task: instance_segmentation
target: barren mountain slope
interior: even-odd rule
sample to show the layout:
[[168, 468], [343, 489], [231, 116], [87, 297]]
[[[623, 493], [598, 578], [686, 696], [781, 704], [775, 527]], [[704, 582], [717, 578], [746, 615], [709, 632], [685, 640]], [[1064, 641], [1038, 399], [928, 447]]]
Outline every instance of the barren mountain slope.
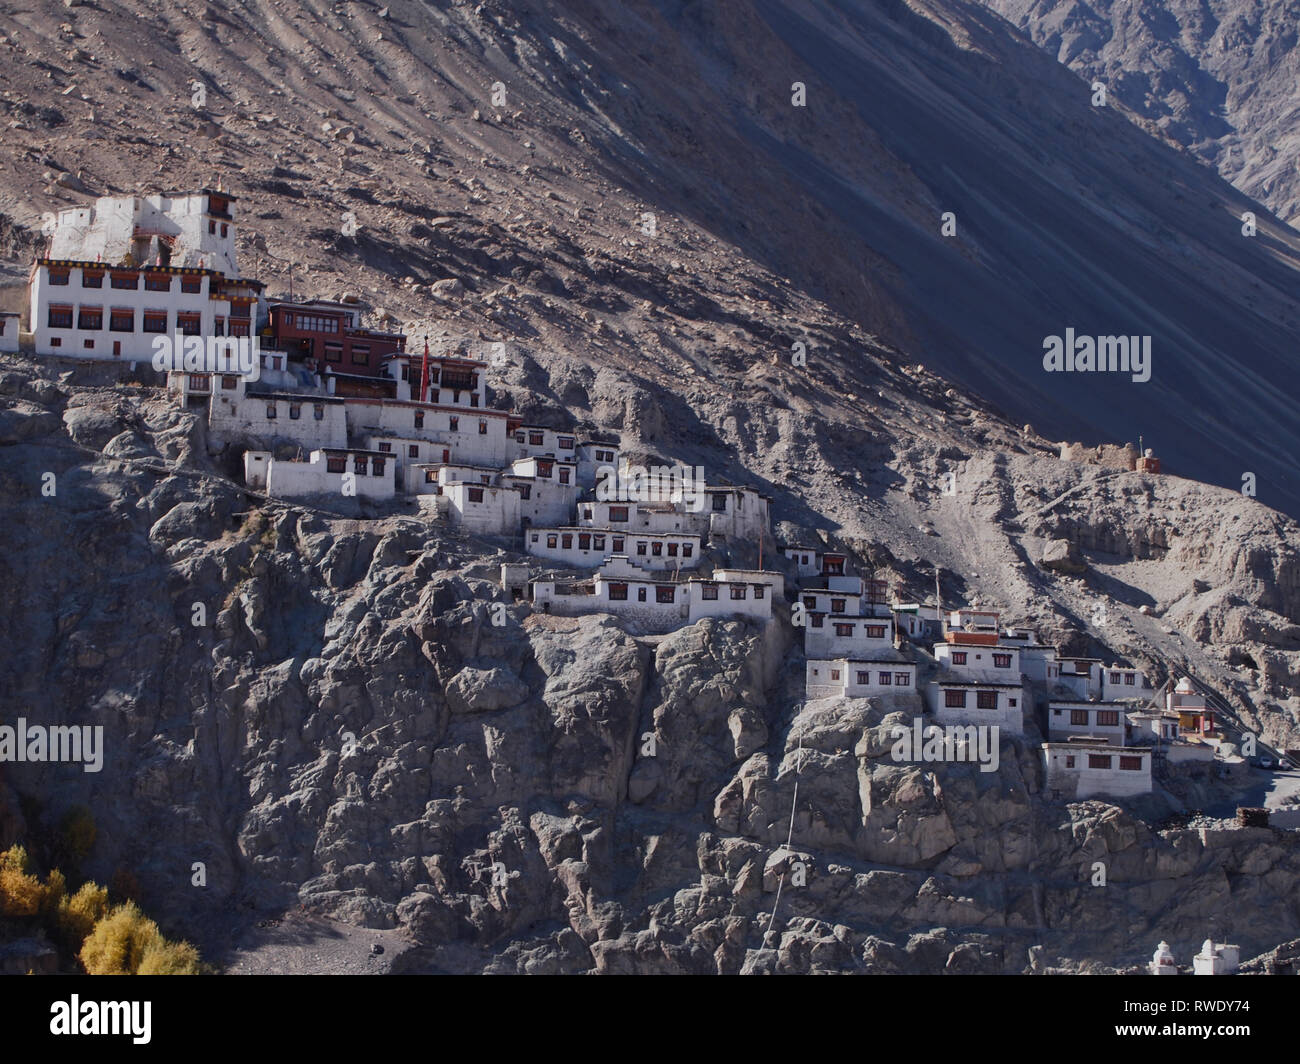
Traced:
[[[759, 368], [804, 339], [820, 369], [805, 377], [811, 398], [842, 398], [871, 418], [844, 375], [868, 371], [853, 321], [1053, 438], [1146, 439], [1175, 471], [1233, 486], [1254, 471], [1262, 500], [1300, 513], [1300, 491], [1288, 455], [1298, 447], [1287, 358], [1294, 341], [1296, 236], [1263, 217], [1258, 237], [1242, 238], [1237, 218], [1250, 202], [1113, 111], [1090, 106], [1088, 86], [1009, 32], [997, 17], [971, 5], [915, 3], [527, 4], [275, 4], [261, 1], [218, 7], [40, 5], [7, 16], [0, 78], [11, 119], [0, 209], [23, 222], [55, 203], [38, 191], [42, 173], [64, 167], [97, 191], [224, 180], [243, 196], [245, 235], [268, 249], [247, 259], [249, 271], [320, 292], [360, 286], [401, 317], [430, 316], [450, 331], [477, 326], [548, 352], [679, 383], [694, 372], [706, 387]], [[1153, 379], [1138, 385], [1124, 375], [1043, 373], [1043, 340], [1070, 327], [1085, 335], [1152, 335]], [[431, 313], [427, 296], [399, 283], [459, 276], [472, 294], [454, 313]], [[939, 235], [943, 211], [956, 214], [957, 236]], [[603, 322], [602, 346], [573, 350]], [[794, 81], [806, 85], [807, 107], [791, 106]], [[340, 234], [350, 211], [361, 228], [355, 239]], [[490, 304], [486, 297], [508, 279], [516, 289]], [[643, 212], [655, 214], [653, 238], [642, 231]]]
[[1049, 53], [1085, 77], [1104, 81], [1110, 93], [1150, 128], [1203, 159], [1246, 194], [1259, 200], [1293, 225], [1300, 221], [1300, 137], [1296, 86], [1300, 71], [1300, 5], [1293, 0], [1242, 3], [1238, 0], [1103, 0], [1087, 4], [1068, 0], [987, 0], [989, 6], [1021, 28]]

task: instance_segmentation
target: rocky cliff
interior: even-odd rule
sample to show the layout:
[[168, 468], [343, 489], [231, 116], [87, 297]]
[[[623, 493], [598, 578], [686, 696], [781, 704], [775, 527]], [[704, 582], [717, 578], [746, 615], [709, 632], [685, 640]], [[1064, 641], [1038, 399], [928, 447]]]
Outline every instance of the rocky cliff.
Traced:
[[[1049, 801], [1033, 739], [1003, 741], [997, 773], [962, 764], [898, 764], [889, 757], [889, 727], [920, 712], [916, 699], [804, 704], [801, 642], [784, 617], [764, 628], [709, 620], [664, 637], [632, 638], [608, 618], [551, 619], [514, 604], [494, 626], [495, 566], [512, 552], [397, 512], [364, 517], [264, 502], [223, 477], [198, 421], [150, 386], [93, 386], [90, 372], [18, 361], [0, 377], [6, 551], [0, 717], [103, 725], [106, 767], [7, 765], [27, 816], [43, 823], [74, 803], [92, 807], [100, 830], [86, 872], [106, 878], [121, 867], [138, 877], [147, 907], [235, 970], [366, 970], [380, 941], [401, 970], [564, 972], [1005, 972], [1123, 967], [1139, 962], [1162, 937], [1186, 952], [1214, 927], [1256, 953], [1300, 933], [1294, 890], [1300, 854], [1293, 831], [1165, 826], [1171, 814], [1217, 792], [1212, 781], [1119, 806]], [[939, 562], [946, 591], [999, 602], [1077, 648], [1192, 666], [1277, 740], [1295, 731], [1296, 526], [1242, 496], [1171, 477], [1104, 472], [1044, 454], [957, 456], [917, 437], [843, 489], [837, 504], [859, 517], [845, 544], [920, 596]], [[1082, 563], [1073, 575], [1039, 567], [1038, 544], [1066, 540]], [[288, 914], [293, 932], [259, 952], [241, 945]], [[944, 496], [930, 485], [950, 462], [964, 496]], [[371, 931], [368, 941], [329, 930], [321, 918]], [[0, 822], [19, 829], [12, 793]], [[193, 862], [204, 862], [207, 886], [193, 886]]]

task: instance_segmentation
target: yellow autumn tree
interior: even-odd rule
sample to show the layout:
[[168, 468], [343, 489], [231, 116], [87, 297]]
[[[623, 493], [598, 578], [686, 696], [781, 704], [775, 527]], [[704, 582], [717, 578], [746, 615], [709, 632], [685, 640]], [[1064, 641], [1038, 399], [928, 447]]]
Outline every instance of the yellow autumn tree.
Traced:
[[114, 908], [97, 922], [85, 941], [80, 952], [80, 959], [88, 974], [198, 974], [198, 952], [187, 943], [170, 943], [161, 933], [156, 923], [145, 916], [133, 901]]
[[37, 877], [28, 873], [30, 862], [25, 849], [15, 845], [0, 855], [0, 915], [11, 917], [35, 916], [40, 912], [46, 897], [46, 890]]

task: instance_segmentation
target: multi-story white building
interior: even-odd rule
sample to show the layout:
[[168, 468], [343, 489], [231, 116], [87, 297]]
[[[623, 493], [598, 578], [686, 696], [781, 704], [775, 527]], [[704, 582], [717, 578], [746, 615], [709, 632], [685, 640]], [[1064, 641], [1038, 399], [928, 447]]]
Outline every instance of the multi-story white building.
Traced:
[[1099, 659], [1058, 655], [1059, 672], [1057, 681], [1060, 686], [1069, 690], [1080, 700], [1090, 700], [1102, 697], [1102, 691]]
[[1122, 703], [1103, 703], [1052, 699], [1047, 704], [1047, 733], [1050, 741], [1066, 741], [1076, 737], [1092, 738], [1105, 741], [1117, 746], [1124, 745], [1127, 734], [1126, 706]]
[[138, 264], [161, 258], [164, 265], [186, 268], [206, 268], [230, 278], [238, 278], [232, 208], [235, 197], [219, 190], [203, 189], [191, 194], [111, 197], [101, 197], [91, 204], [58, 211], [49, 249], [51, 259], [80, 259], [116, 265], [127, 254]]
[[582, 526], [565, 527], [532, 527], [526, 531], [525, 546], [528, 553], [541, 558], [579, 568], [600, 566], [613, 555], [624, 555], [637, 568], [644, 571], [664, 571], [696, 568], [700, 555], [700, 536], [693, 534], [671, 533], [632, 533]]
[[857, 617], [815, 613], [808, 615], [804, 641], [805, 656], [810, 659], [871, 658], [886, 650], [894, 648], [893, 622], [891, 618]]
[[349, 429], [360, 438], [369, 435], [378, 438], [424, 441], [441, 445], [446, 451], [441, 456], [435, 452], [434, 460], [492, 467], [499, 470], [506, 465], [511, 417], [504, 412], [487, 409], [467, 409], [462, 406], [436, 406], [398, 400], [348, 397], [346, 409]]
[[616, 443], [604, 440], [586, 440], [578, 443], [577, 450], [578, 473], [579, 483], [586, 487], [594, 487], [598, 476], [598, 471], [604, 468], [618, 469], [620, 458], [620, 452]]
[[1152, 789], [1152, 751], [1150, 747], [1114, 746], [1104, 741], [1075, 739], [1067, 742], [1049, 742], [1042, 744], [1045, 773], [1045, 790], [1058, 798], [1080, 800], [1095, 796], [1124, 797], [1150, 793]]
[[1100, 693], [1101, 700], [1110, 701], [1139, 699], [1148, 700], [1153, 696], [1153, 689], [1148, 679], [1137, 669], [1125, 666], [1111, 665], [1103, 667], [1100, 671], [1101, 682]]
[[766, 583], [737, 581], [653, 579], [623, 556], [612, 556], [590, 581], [568, 582], [553, 579], [538, 579], [530, 585], [534, 607], [543, 612], [569, 616], [596, 613], [609, 613], [629, 621], [645, 632], [667, 632], [707, 617], [748, 618], [764, 624], [771, 618], [771, 590]]
[[1004, 644], [991, 645], [943, 642], [934, 645], [934, 656], [937, 662], [956, 678], [967, 680], [988, 680], [1020, 684], [1021, 679], [1020, 660], [1020, 648]]
[[259, 282], [238, 278], [231, 196], [211, 189], [185, 196], [105, 197], [88, 206], [59, 211], [47, 255], [35, 260], [29, 279], [29, 322], [36, 353], [98, 360], [151, 361], [158, 337], [193, 336], [251, 336], [256, 326], [262, 287]]
[[658, 532], [695, 532], [692, 523], [681, 509], [669, 503], [655, 503], [584, 501], [578, 505], [578, 524], [592, 527], [613, 528], [625, 527], [629, 531]]
[[897, 658], [879, 658], [809, 659], [806, 664], [806, 697], [810, 699], [834, 697], [858, 698], [885, 695], [916, 695], [916, 664]]
[[814, 547], [795, 545], [784, 545], [779, 548], [784, 557], [794, 565], [796, 578], [816, 576], [821, 571], [819, 550]]
[[553, 459], [544, 457], [532, 456], [513, 460], [509, 466], [509, 471], [517, 476], [537, 480], [548, 480], [564, 486], [577, 486], [577, 464], [573, 461]]
[[1036, 632], [1026, 628], [1007, 628], [1001, 638], [1002, 645], [1018, 647], [1019, 653], [1019, 668], [1021, 673], [1032, 681], [1049, 689], [1059, 682], [1060, 668], [1055, 647], [1040, 643]]
[[937, 721], [944, 724], [968, 724], [996, 726], [1003, 732], [1010, 734], [1023, 734], [1023, 714], [1026, 692], [1021, 683], [940, 679], [929, 684], [927, 688], [928, 701]]
[[706, 486], [703, 491], [704, 507], [698, 512], [685, 511], [690, 527], [709, 539], [725, 539], [756, 544], [769, 528], [769, 514], [770, 498], [750, 488], [735, 486]]

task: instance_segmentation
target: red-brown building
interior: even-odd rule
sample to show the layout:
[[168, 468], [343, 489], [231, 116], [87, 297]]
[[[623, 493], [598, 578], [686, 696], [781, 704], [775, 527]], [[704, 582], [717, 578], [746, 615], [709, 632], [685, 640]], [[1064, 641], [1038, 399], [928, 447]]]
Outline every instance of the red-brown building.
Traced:
[[322, 300], [311, 300], [302, 302], [274, 301], [269, 308], [269, 325], [274, 345], [296, 359], [301, 359], [319, 372], [362, 377], [387, 377], [386, 357], [405, 348], [406, 338], [403, 334], [380, 332], [362, 327], [360, 309], [347, 304]]

